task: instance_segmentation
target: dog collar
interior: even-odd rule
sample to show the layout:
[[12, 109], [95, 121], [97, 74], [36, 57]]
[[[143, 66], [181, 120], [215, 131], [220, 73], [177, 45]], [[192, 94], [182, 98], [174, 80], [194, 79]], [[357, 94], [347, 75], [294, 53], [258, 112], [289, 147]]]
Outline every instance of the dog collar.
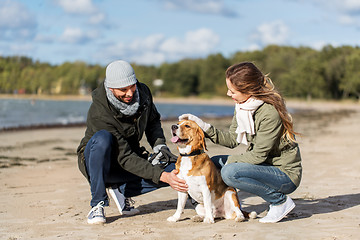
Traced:
[[194, 156], [199, 155], [205, 152], [203, 151], [205, 150], [196, 150], [188, 154], [181, 154], [179, 155], [183, 157]]

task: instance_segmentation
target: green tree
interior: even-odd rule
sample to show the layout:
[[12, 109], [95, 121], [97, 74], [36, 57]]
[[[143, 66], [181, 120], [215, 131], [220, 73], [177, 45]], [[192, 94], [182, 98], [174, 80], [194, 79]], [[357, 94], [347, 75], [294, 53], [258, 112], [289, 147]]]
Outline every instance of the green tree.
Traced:
[[360, 100], [360, 67], [359, 69], [360, 63], [360, 50], [358, 49], [354, 52], [346, 58], [345, 72], [344, 76], [341, 80], [339, 88], [343, 91], [344, 95], [343, 97], [349, 97], [354, 96], [358, 99]]
[[217, 54], [213, 55], [210, 55], [202, 62], [200, 71], [199, 82], [199, 94], [205, 96], [222, 95], [226, 94], [225, 73], [226, 69], [229, 67], [230, 63], [228, 59], [224, 58], [222, 54]]
[[265, 67], [264, 64], [266, 57], [264, 51], [256, 50], [254, 51], [249, 51], [241, 52], [237, 52], [230, 57], [230, 64], [228, 65], [231, 65], [242, 62], [251, 62], [255, 64], [260, 68], [262, 69]]
[[[275, 85], [286, 97], [343, 99], [348, 98], [359, 97], [359, 61], [360, 51], [359, 47], [344, 46], [336, 47], [329, 45], [318, 51], [310, 48], [270, 45], [261, 50], [240, 52], [236, 52], [228, 59], [220, 54], [213, 54], [201, 59], [184, 59], [174, 63], [165, 63], [159, 66], [145, 66], [132, 63], [138, 79], [146, 84], [153, 90], [160, 90], [164, 96], [189, 96], [193, 95], [206, 96], [224, 96], [227, 90], [224, 82], [226, 69], [233, 64], [245, 61], [254, 62], [264, 74], [269, 74]], [[99, 65], [89, 65], [83, 62], [66, 62], [60, 65], [53, 66], [47, 63], [35, 62], [30, 58], [21, 56], [0, 57], [0, 93], [11, 93], [20, 90], [24, 90], [28, 93], [36, 94], [79, 94], [79, 88], [86, 88], [88, 92], [96, 88], [105, 77], [105, 68]], [[154, 89], [153, 81], [159, 78], [165, 81], [160, 88]]]
[[151, 90], [152, 91], [154, 91], [154, 87], [153, 82], [154, 80], [159, 78], [159, 70], [154, 66], [144, 66], [136, 64], [133, 63], [132, 65], [134, 69], [137, 79], [141, 82], [145, 83]]
[[291, 81], [286, 87], [286, 91], [288, 91], [290, 96], [297, 97], [305, 97], [309, 100], [313, 98], [322, 98], [326, 97], [326, 91], [323, 90], [326, 89], [326, 84], [321, 74], [322, 68], [321, 62], [318, 59], [318, 55], [314, 50], [297, 58], [295, 63], [295, 67], [290, 71], [290, 77]]
[[198, 82], [198, 67], [197, 60], [186, 59], [177, 63], [171, 64], [165, 63], [160, 66], [160, 78], [164, 80], [164, 84], [163, 89], [167, 94], [173, 94], [176, 96], [188, 96], [197, 94], [198, 88], [197, 90]]
[[335, 48], [330, 45], [326, 45], [319, 53], [320, 57], [320, 61], [322, 62], [323, 66], [323, 76], [325, 80], [326, 84], [326, 90], [331, 98], [336, 99], [340, 99], [342, 96], [342, 91], [340, 88], [340, 83], [344, 77], [345, 73], [346, 63], [346, 57], [351, 54], [354, 50], [352, 47], [346, 46]]

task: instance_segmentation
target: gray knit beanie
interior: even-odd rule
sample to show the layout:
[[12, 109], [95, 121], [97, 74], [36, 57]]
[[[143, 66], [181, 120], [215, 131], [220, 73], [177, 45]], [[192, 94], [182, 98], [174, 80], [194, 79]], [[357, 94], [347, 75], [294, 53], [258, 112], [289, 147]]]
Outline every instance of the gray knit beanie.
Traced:
[[122, 60], [118, 60], [109, 64], [106, 68], [106, 78], [105, 83], [106, 87], [111, 88], [123, 88], [134, 84], [137, 82], [136, 77], [134, 71], [132, 67], [128, 62]]

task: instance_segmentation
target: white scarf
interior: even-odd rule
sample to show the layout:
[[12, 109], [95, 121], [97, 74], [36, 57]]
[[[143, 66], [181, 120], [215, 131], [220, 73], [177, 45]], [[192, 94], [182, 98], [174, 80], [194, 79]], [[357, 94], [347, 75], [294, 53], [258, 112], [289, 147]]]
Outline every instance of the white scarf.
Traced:
[[254, 99], [256, 98], [250, 97], [246, 102], [241, 104], [237, 103], [235, 106], [237, 124], [237, 128], [235, 132], [238, 134], [237, 139], [236, 139], [238, 143], [241, 143], [247, 145], [246, 133], [249, 133], [250, 135], [254, 135], [255, 133], [253, 115], [257, 108], [264, 103], [262, 100]]

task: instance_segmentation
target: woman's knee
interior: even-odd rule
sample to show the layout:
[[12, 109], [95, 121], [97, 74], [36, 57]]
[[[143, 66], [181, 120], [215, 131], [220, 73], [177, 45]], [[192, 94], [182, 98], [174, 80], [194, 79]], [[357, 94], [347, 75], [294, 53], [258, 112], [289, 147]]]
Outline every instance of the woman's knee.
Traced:
[[229, 186], [233, 186], [233, 182], [236, 180], [238, 180], [244, 177], [248, 177], [246, 173], [250, 171], [248, 169], [251, 164], [245, 163], [229, 163], [231, 164], [226, 164], [221, 170], [221, 175], [224, 182]]
[[234, 170], [232, 165], [234, 164], [228, 164], [224, 166], [221, 169], [221, 176], [223, 180], [228, 186], [232, 186], [234, 184], [232, 184], [234, 177]]

